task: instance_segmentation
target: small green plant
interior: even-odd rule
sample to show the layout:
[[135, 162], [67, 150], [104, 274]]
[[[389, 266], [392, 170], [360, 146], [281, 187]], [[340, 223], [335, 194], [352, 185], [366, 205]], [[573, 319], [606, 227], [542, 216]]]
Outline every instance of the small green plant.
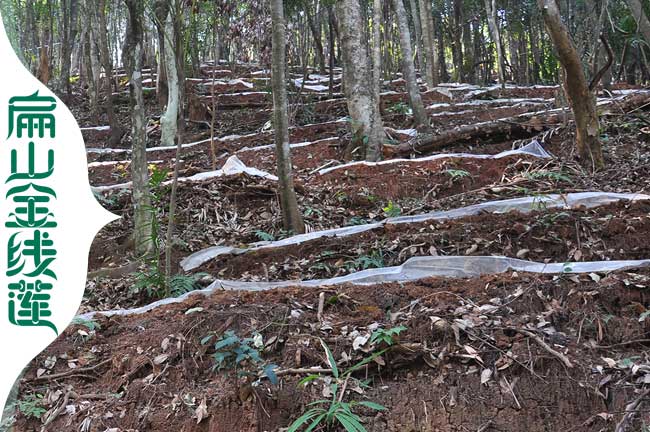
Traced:
[[25, 417], [30, 418], [40, 419], [43, 414], [48, 410], [43, 407], [43, 395], [37, 393], [35, 394], [30, 394], [26, 395], [24, 399], [17, 401], [17, 408]]
[[468, 171], [460, 169], [447, 169], [444, 173], [450, 176], [452, 181], [455, 181], [460, 180], [467, 177], [471, 177], [471, 175]]
[[178, 274], [171, 277], [169, 283], [172, 296], [178, 296], [195, 290], [201, 288], [198, 284], [199, 280], [204, 277], [209, 276], [207, 273], [200, 272], [189, 276], [187, 275]]
[[536, 172], [527, 173], [525, 176], [531, 180], [546, 179], [556, 182], [562, 181], [568, 183], [573, 184], [572, 178], [568, 175], [562, 172], [555, 172], [546, 170], [534, 171]]
[[349, 219], [349, 225], [361, 225], [366, 224], [369, 222], [365, 218], [357, 216], [354, 216]]
[[88, 319], [80, 317], [76, 317], [72, 320], [71, 324], [74, 325], [79, 325], [85, 327], [86, 327], [86, 329], [90, 331], [94, 331], [101, 328], [100, 324], [95, 321], [92, 319]]
[[[212, 355], [214, 362], [213, 370], [234, 369], [238, 375], [251, 375], [267, 377], [273, 384], [277, 384], [278, 380], [274, 370], [278, 367], [273, 364], [264, 364], [258, 349], [263, 347], [262, 335], [258, 334], [250, 338], [241, 338], [232, 331], [226, 331], [222, 336], [216, 339], [213, 348], [215, 352]], [[218, 336], [214, 333], [210, 333], [201, 340], [201, 345], [207, 345]]]
[[323, 216], [323, 212], [321, 210], [311, 207], [307, 207], [303, 213], [304, 216], [307, 217], [314, 215], [318, 217], [322, 217]]
[[[286, 432], [296, 432], [306, 425], [305, 432], [315, 431], [318, 427], [330, 430], [337, 425], [341, 426], [348, 432], [367, 432], [355, 410], [359, 406], [382, 412], [386, 407], [371, 401], [356, 401], [344, 402], [345, 390], [348, 380], [353, 379], [352, 373], [369, 363], [382, 354], [385, 350], [375, 353], [343, 372], [340, 372], [330, 349], [324, 341], [320, 340], [322, 346], [325, 352], [334, 380], [330, 385], [331, 398], [314, 401], [306, 406], [311, 407], [290, 425]], [[303, 385], [318, 378], [318, 375], [311, 375], [300, 381], [299, 385]]]
[[374, 250], [368, 255], [362, 255], [353, 260], [346, 261], [346, 267], [349, 271], [353, 271], [364, 270], [372, 268], [381, 268], [385, 266], [383, 252], [380, 250]]
[[274, 241], [275, 239], [274, 235], [264, 231], [260, 230], [255, 230], [255, 234], [259, 240], [264, 241]]
[[386, 217], [397, 217], [401, 215], [402, 211], [400, 207], [396, 205], [393, 201], [389, 201], [389, 202], [386, 207], [382, 209]]
[[392, 346], [395, 342], [394, 338], [407, 329], [408, 328], [403, 326], [399, 326], [388, 329], [384, 329], [380, 328], [374, 331], [371, 336], [370, 341], [371, 344], [378, 344], [383, 343], [388, 346]]
[[162, 202], [164, 191], [162, 186], [168, 175], [169, 170], [150, 163], [149, 168], [150, 173], [149, 182], [151, 204], [147, 209], [151, 215], [149, 236], [146, 241], [151, 245], [151, 250], [146, 256], [144, 261], [146, 267], [143, 271], [136, 273], [136, 281], [132, 289], [133, 292], [137, 293], [145, 291], [149, 297], [165, 297], [171, 294], [161, 259], [161, 242], [159, 221], [162, 213]]
[[387, 111], [393, 113], [407, 115], [411, 115], [412, 111], [408, 104], [407, 104], [403, 102], [398, 102], [387, 108]]

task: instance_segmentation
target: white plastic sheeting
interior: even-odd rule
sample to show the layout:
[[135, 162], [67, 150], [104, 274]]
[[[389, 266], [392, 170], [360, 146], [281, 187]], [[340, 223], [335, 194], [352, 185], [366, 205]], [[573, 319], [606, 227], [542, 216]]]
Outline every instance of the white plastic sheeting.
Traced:
[[[274, 181], [278, 181], [277, 177], [267, 172], [254, 168], [246, 166], [237, 156], [230, 156], [227, 160], [223, 167], [218, 170], [199, 173], [188, 177], [178, 177], [178, 183], [189, 182], [197, 182], [216, 177], [229, 176], [245, 173], [251, 176], [265, 178]], [[96, 186], [91, 188], [95, 192], [102, 192], [119, 189], [126, 189], [132, 187], [132, 182], [128, 182], [119, 184], [103, 186]], [[162, 183], [162, 185], [166, 185], [171, 184], [173, 180], [169, 180]]]
[[494, 274], [512, 271], [548, 274], [605, 272], [650, 267], [650, 260], [577, 262], [573, 263], [542, 263], [504, 257], [484, 256], [468, 257], [464, 256], [430, 257], [412, 257], [400, 266], [366, 270], [335, 278], [303, 281], [247, 282], [217, 280], [204, 289], [187, 293], [179, 297], [164, 299], [139, 308], [91, 312], [79, 316], [88, 319], [97, 314], [108, 316], [141, 314], [165, 305], [182, 302], [190, 296], [195, 294], [208, 295], [219, 290], [236, 290], [259, 291], [285, 287], [310, 287], [314, 288], [347, 283], [355, 285], [368, 285], [391, 282], [406, 282], [431, 277], [474, 277], [487, 274]]
[[493, 159], [498, 159], [515, 155], [523, 155], [532, 156], [540, 158], [550, 158], [552, 157], [542, 146], [536, 139], [530, 143], [518, 149], [506, 151], [493, 155], [480, 154], [460, 153], [442, 153], [420, 158], [408, 159], [400, 158], [396, 159], [392, 159], [376, 162], [369, 162], [365, 161], [353, 162], [320, 170], [318, 174], [323, 175], [336, 170], [345, 169], [354, 166], [376, 166], [397, 163], [414, 163], [423, 162], [447, 158]]
[[389, 218], [379, 222], [311, 232], [290, 237], [278, 241], [253, 243], [249, 248], [239, 248], [224, 246], [211, 247], [197, 252], [183, 259], [180, 264], [185, 271], [190, 271], [200, 266], [204, 263], [218, 256], [226, 254], [239, 254], [262, 249], [280, 247], [299, 244], [323, 237], [344, 237], [372, 230], [387, 224], [417, 223], [432, 220], [455, 219], [487, 212], [492, 213], [506, 213], [510, 211], [517, 211], [524, 213], [541, 209], [572, 209], [583, 206], [587, 208], [592, 208], [605, 205], [623, 200], [650, 200], [650, 195], [601, 192], [581, 192], [565, 194], [552, 194], [534, 197], [526, 197], [504, 200], [492, 201], [450, 210], [433, 212], [420, 215]]

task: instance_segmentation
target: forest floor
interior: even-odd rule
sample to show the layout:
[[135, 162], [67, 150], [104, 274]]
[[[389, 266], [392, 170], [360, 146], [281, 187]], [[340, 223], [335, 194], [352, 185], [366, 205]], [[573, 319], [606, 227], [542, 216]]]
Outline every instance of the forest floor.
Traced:
[[[620, 109], [621, 98], [644, 95], [645, 89], [615, 89], [619, 101], [602, 108], [601, 132], [607, 168], [591, 176], [574, 161], [572, 122], [545, 124], [542, 113], [528, 121], [525, 131], [499, 133], [480, 141], [464, 135], [435, 154], [398, 154], [396, 145], [417, 139], [405, 102], [404, 83], [399, 79], [383, 83], [382, 108], [388, 137], [387, 162], [346, 164], [341, 155], [349, 137], [339, 75], [330, 94], [326, 75], [293, 76], [291, 144], [298, 199], [309, 233], [300, 237], [283, 231], [277, 196], [268, 76], [255, 68], [203, 67], [204, 77], [189, 80], [201, 108], [194, 109], [183, 141], [172, 273], [179, 275], [172, 295], [184, 297], [147, 306], [161, 297], [141, 283], [150, 270], [132, 256], [128, 133], [118, 148], [106, 148], [109, 129], [93, 115], [80, 88], [70, 103], [87, 142], [90, 180], [102, 205], [123, 217], [102, 229], [90, 252], [86, 293], [75, 323], [31, 363], [20, 381], [15, 431], [282, 431], [310, 407], [309, 402], [332, 398], [331, 384], [337, 383], [343, 401], [374, 402], [387, 407], [384, 411], [353, 405], [367, 431], [650, 431], [650, 389], [650, 273], [647, 262], [628, 263], [617, 271], [603, 263], [579, 267], [594, 261], [650, 259], [650, 118], [646, 110], [650, 96], [635, 108]], [[506, 125], [519, 115], [555, 109], [555, 87], [481, 87], [449, 84], [423, 94], [435, 132], [502, 119]], [[175, 149], [158, 148], [160, 118], [153, 91], [147, 91], [150, 170], [161, 177], [154, 188], [156, 215], [163, 220], [166, 214]], [[476, 267], [483, 257], [506, 257], [524, 269]], [[115, 98], [122, 124], [130, 124], [127, 95], [123, 80]], [[210, 141], [211, 85], [215, 87], [217, 109], [215, 141]], [[451, 258], [458, 265], [434, 269], [428, 260]], [[149, 312], [105, 312], [146, 306]], [[239, 363], [234, 360], [236, 352], [250, 355]], [[560, 272], [543, 273], [555, 263]], [[323, 344], [333, 351], [329, 360]]]

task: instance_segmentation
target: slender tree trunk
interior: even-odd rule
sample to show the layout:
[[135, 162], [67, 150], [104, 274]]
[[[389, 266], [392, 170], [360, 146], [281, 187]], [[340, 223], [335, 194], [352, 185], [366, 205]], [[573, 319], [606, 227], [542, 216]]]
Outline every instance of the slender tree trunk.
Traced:
[[413, 22], [415, 34], [415, 44], [417, 51], [418, 66], [420, 69], [420, 71], [424, 73], [425, 67], [424, 51], [422, 39], [422, 30], [419, 12], [416, 0], [409, 0], [411, 12], [411, 15]]
[[169, 3], [164, 0], [159, 0], [154, 3], [155, 21], [154, 19], [158, 40], [158, 60], [157, 64], [158, 68], [156, 82], [156, 96], [160, 107], [163, 108], [167, 105], [169, 91], [166, 67], [166, 61], [165, 57], [167, 41], [165, 37], [165, 24], [167, 16], [169, 13]]
[[70, 75], [72, 49], [76, 39], [77, 29], [77, 22], [78, 0], [62, 0], [61, 6], [63, 14], [63, 21], [61, 55], [61, 65], [59, 89], [62, 93], [64, 90], [69, 98], [71, 94]]
[[288, 123], [287, 93], [285, 76], [286, 50], [285, 22], [283, 0], [271, 0], [272, 28], [272, 82], [273, 104], [273, 115], [279, 192], [284, 228], [295, 233], [304, 233], [305, 229], [301, 213], [298, 207], [296, 194], [293, 181], [289, 139]]
[[506, 79], [505, 66], [505, 62], [500, 31], [497, 19], [496, 0], [484, 0], [487, 14], [488, 24], [491, 36], [496, 48], [497, 58], [497, 65], [499, 81], [501, 85], [505, 88]]
[[436, 53], [434, 43], [434, 29], [430, 1], [428, 0], [419, 0], [420, 12], [420, 20], [422, 31], [422, 42], [424, 47], [425, 61], [426, 59], [425, 75], [427, 86], [430, 89], [436, 86], [439, 82], [438, 70], [436, 58]]
[[538, 0], [547, 29], [557, 52], [559, 60], [565, 71], [564, 88], [574, 115], [576, 126], [576, 145], [581, 164], [588, 169], [595, 170], [604, 167], [604, 162], [601, 145], [599, 138], [599, 123], [596, 108], [596, 99], [589, 89], [580, 58], [567, 30], [561, 19], [560, 12], [555, 0]]
[[317, 61], [320, 73], [324, 73], [326, 68], [325, 62], [325, 58], [321, 35], [321, 30], [320, 21], [317, 26], [313, 13], [312, 14], [311, 5], [308, 3], [306, 7], [306, 12], [308, 24], [310, 28], [312, 34], [316, 56]]
[[109, 123], [111, 132], [109, 143], [110, 146], [116, 146], [120, 141], [123, 134], [123, 130], [115, 113], [112, 95], [112, 88], [113, 74], [111, 58], [108, 45], [107, 25], [106, 16], [106, 7], [105, 9], [106, 0], [99, 0], [96, 4], [96, 10], [99, 33], [98, 35], [99, 49], [99, 55], [102, 66], [104, 70], [105, 76], [103, 81], [106, 94], [105, 108]]
[[125, 43], [122, 56], [129, 81], [129, 86], [132, 124], [132, 160], [130, 166], [133, 186], [132, 191], [132, 196], [134, 216], [134, 232], [133, 236], [136, 254], [142, 257], [153, 250], [151, 199], [148, 184], [148, 169], [146, 148], [147, 144], [146, 129], [146, 121], [142, 83], [143, 33], [144, 4], [138, 0], [125, 0], [129, 13], [129, 17]]
[[335, 56], [336, 53], [335, 48], [335, 37], [334, 30], [335, 22], [334, 12], [332, 6], [327, 5], [328, 21], [328, 43], [329, 55], [328, 53], [329, 81], [328, 85], [329, 91], [329, 95], [330, 99], [333, 95], [334, 77], [334, 69], [336, 61]]
[[47, 31], [44, 27], [42, 34], [41, 41], [41, 45], [39, 51], [39, 58], [37, 78], [45, 85], [48, 85], [50, 78], [50, 61], [48, 53], [47, 45], [48, 41]]
[[398, 23], [402, 55], [403, 73], [406, 83], [407, 90], [416, 128], [427, 128], [429, 125], [428, 118], [420, 94], [414, 67], [410, 33], [406, 12], [404, 7], [403, 0], [392, 0], [393, 6]]
[[445, 44], [443, 27], [439, 16], [436, 16], [434, 25], [437, 41], [437, 57], [439, 66], [434, 73], [438, 74], [439, 73], [440, 81], [445, 82], [449, 81], [449, 75], [447, 67], [445, 54], [446, 48], [446, 44]]
[[170, 7], [165, 18], [163, 30], [164, 46], [164, 67], [166, 71], [168, 87], [168, 95], [166, 109], [165, 113], [161, 117], [161, 146], [173, 146], [178, 138], [178, 119], [180, 107], [179, 94], [179, 84], [178, 71], [176, 57], [176, 52], [174, 48], [175, 35], [174, 14], [173, 8]]
[[380, 103], [380, 99], [382, 76], [381, 44], [381, 33], [382, 11], [382, 4], [381, 0], [373, 0], [372, 34], [372, 67], [373, 89], [373, 95], [376, 111], [380, 112], [381, 107]]
[[353, 137], [346, 153], [349, 158], [359, 149], [365, 149], [365, 160], [374, 161], [380, 159], [383, 142], [385, 136], [382, 123], [381, 116], [376, 107], [372, 83], [371, 63], [364, 34], [360, 30], [363, 26], [360, 4], [358, 0], [337, 0], [336, 5], [342, 49], [341, 49], [344, 71], [344, 86], [351, 123]]

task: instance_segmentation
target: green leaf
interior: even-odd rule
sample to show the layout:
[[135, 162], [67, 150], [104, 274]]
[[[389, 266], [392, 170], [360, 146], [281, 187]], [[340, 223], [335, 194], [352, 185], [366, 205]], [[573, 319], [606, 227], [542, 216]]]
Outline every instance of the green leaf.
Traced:
[[273, 385], [277, 385], [279, 381], [275, 371], [278, 367], [277, 365], [273, 364], [269, 364], [264, 367], [263, 372], [265, 376], [267, 376], [270, 381]]
[[213, 335], [208, 335], [201, 339], [201, 345], [205, 345], [215, 336]]
[[287, 430], [287, 432], [294, 432], [298, 431], [301, 426], [306, 423], [313, 418], [322, 413], [323, 409], [310, 409], [305, 413], [293, 422]]
[[362, 426], [358, 420], [355, 415], [352, 415], [339, 412], [335, 414], [336, 419], [339, 421], [348, 432], [366, 432], [366, 428]]
[[384, 349], [374, 353], [370, 356], [365, 358], [344, 372], [344, 376], [350, 374], [355, 371], [367, 364], [371, 362], [376, 358], [380, 356], [385, 353], [388, 349]]
[[321, 414], [313, 420], [312, 424], [304, 431], [306, 432], [310, 432], [314, 430], [315, 428], [319, 426], [319, 425], [327, 415], [327, 414], [328, 413], [324, 412]]
[[232, 335], [232, 336], [227, 337], [224, 339], [222, 339], [215, 344], [214, 348], [215, 350], [219, 350], [225, 347], [231, 346], [235, 344], [239, 339], [236, 335]]
[[332, 373], [335, 378], [339, 378], [339, 373], [335, 360], [331, 351], [327, 345], [324, 340], [320, 339], [320, 342], [322, 346], [326, 353], [328, 362], [329, 365], [332, 370]]
[[362, 402], [358, 402], [358, 404], [369, 408], [378, 411], [382, 411], [387, 409], [383, 406], [374, 402], [370, 401], [360, 401]]
[[313, 374], [304, 378], [298, 382], [298, 386], [302, 385], [304, 386], [309, 383], [321, 377], [317, 374]]

